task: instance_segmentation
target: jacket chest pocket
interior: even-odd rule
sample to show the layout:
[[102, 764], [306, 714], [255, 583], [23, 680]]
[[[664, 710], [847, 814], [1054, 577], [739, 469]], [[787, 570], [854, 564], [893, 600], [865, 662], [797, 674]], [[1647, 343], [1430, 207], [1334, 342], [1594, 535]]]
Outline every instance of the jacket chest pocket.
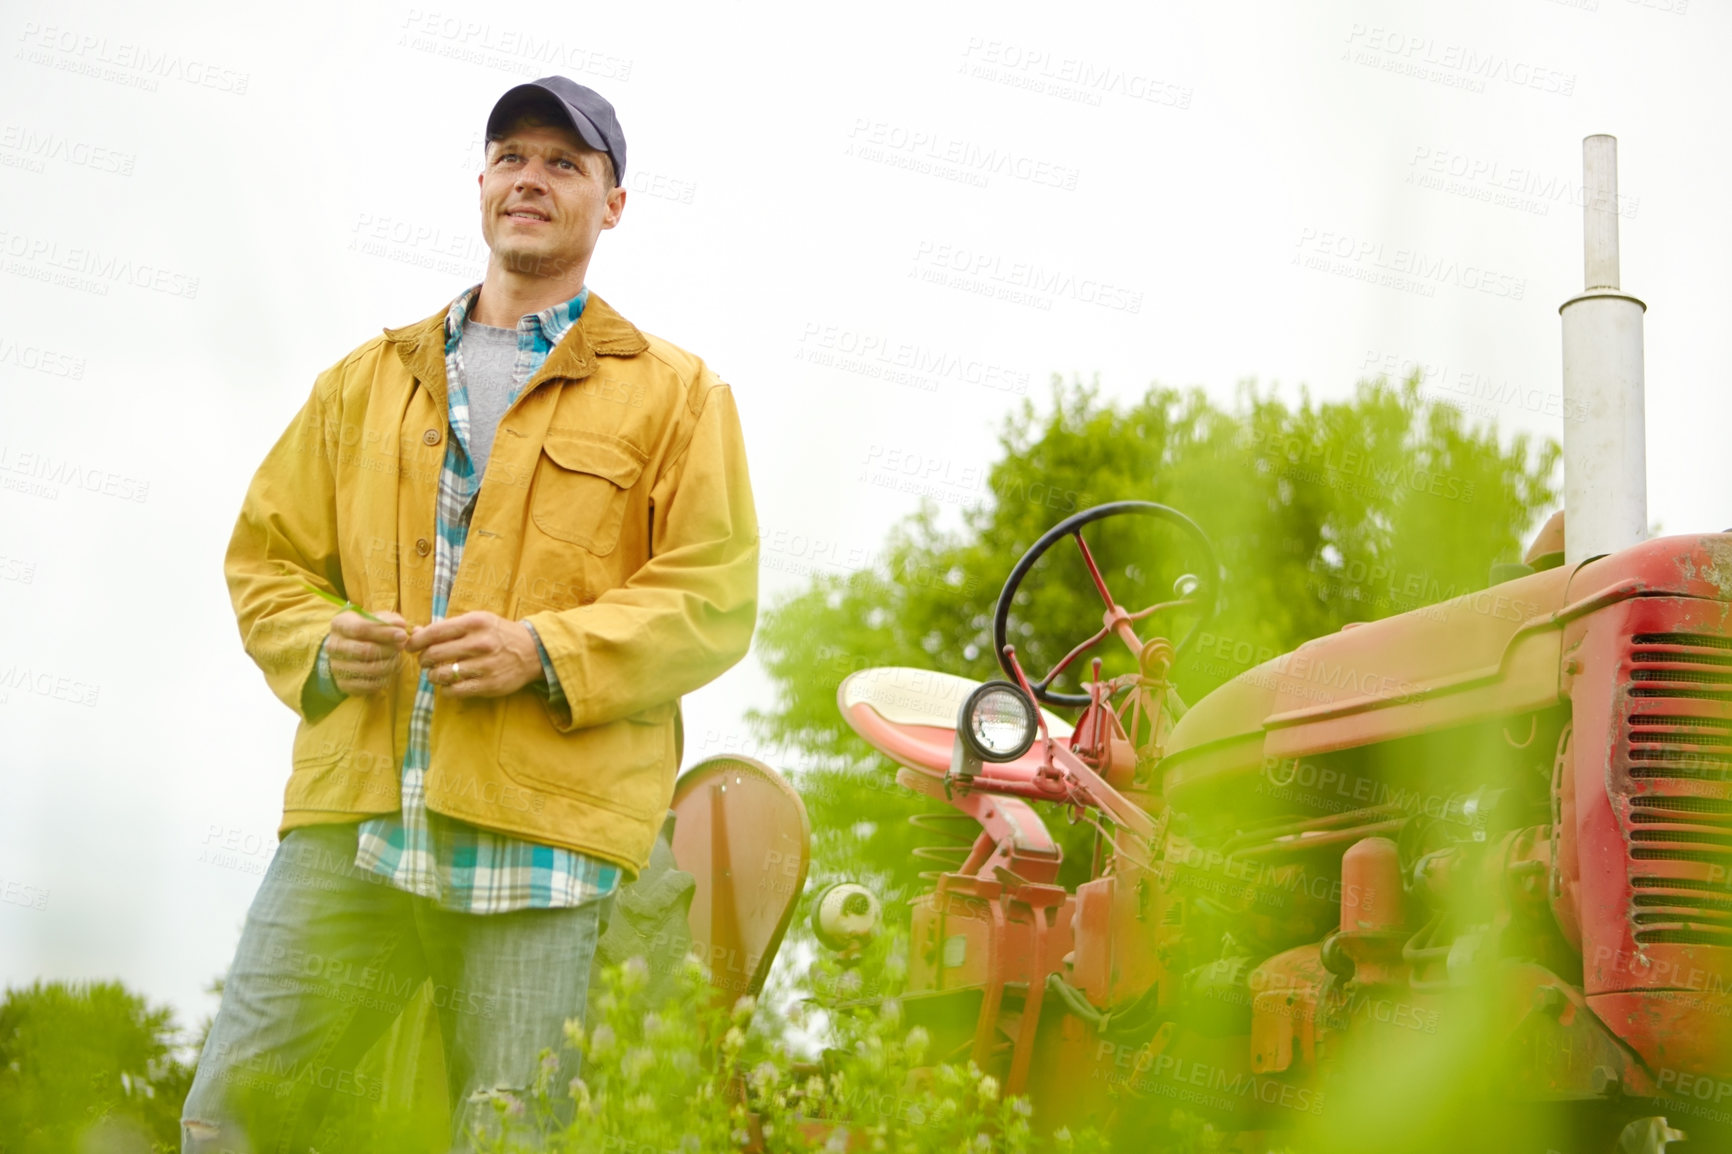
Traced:
[[603, 435], [574, 431], [548, 430], [536, 468], [530, 500], [531, 518], [538, 529], [552, 537], [577, 545], [598, 556], [611, 553], [618, 541], [630, 492], [642, 473], [648, 455], [623, 440]]

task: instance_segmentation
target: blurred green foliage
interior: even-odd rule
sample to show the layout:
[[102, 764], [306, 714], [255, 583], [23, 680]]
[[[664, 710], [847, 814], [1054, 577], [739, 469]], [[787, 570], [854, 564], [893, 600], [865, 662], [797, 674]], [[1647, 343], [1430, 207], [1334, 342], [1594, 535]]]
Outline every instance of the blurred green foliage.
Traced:
[[178, 1053], [179, 1034], [170, 1009], [151, 1005], [116, 982], [80, 984], [53, 982], [8, 991], [0, 1005], [0, 1151], [4, 1154], [68, 1154], [75, 1151], [179, 1151], [179, 1114], [193, 1071]]
[[[894, 783], [893, 769], [849, 731], [836, 706], [837, 687], [851, 671], [902, 664], [984, 679], [997, 676], [990, 622], [1005, 575], [1034, 541], [1060, 519], [1099, 503], [1131, 499], [1163, 503], [1189, 515], [1212, 541], [1225, 575], [1217, 611], [1174, 669], [1181, 695], [1190, 703], [1244, 669], [1353, 621], [1388, 616], [1487, 586], [1491, 563], [1519, 559], [1524, 537], [1556, 500], [1557, 445], [1465, 423], [1458, 409], [1426, 401], [1417, 383], [1361, 382], [1347, 401], [1286, 400], [1246, 384], [1228, 409], [1195, 390], [1152, 387], [1135, 403], [1109, 403], [1094, 387], [1054, 378], [1051, 404], [1039, 409], [1028, 400], [1006, 419], [986, 482], [990, 495], [947, 528], [930, 502], [894, 530], [878, 564], [852, 573], [816, 576], [807, 588], [767, 610], [760, 623], [756, 649], [773, 682], [776, 701], [751, 719], [766, 743], [789, 750], [813, 821], [815, 876], [868, 878], [892, 902], [911, 891], [921, 864], [911, 850], [934, 839], [908, 827], [909, 815], [931, 808]], [[1100, 626], [1102, 605], [1076, 552], [1060, 544], [1028, 575], [1011, 620], [1011, 637], [1032, 676]], [[1205, 566], [1177, 531], [1143, 518], [1121, 518], [1089, 527], [1085, 535], [1119, 604], [1132, 609], [1170, 598], [1174, 578]], [[1160, 621], [1175, 642], [1195, 623], [1168, 615], [1139, 628], [1146, 641]], [[1127, 668], [1128, 654], [1118, 644], [1098, 646], [1109, 675]]]
[[[582, 1075], [561, 1086], [545, 1075], [525, 1098], [503, 1093], [496, 1098], [497, 1122], [476, 1146], [487, 1154], [517, 1154], [555, 1150], [580, 1154], [688, 1154], [751, 1148], [767, 1154], [816, 1154], [821, 1151], [866, 1150], [934, 1154], [953, 1151], [1005, 1154], [1050, 1150], [1058, 1154], [1105, 1154], [1108, 1146], [1093, 1130], [1038, 1140], [1026, 1099], [1005, 1097], [997, 1080], [970, 1065], [934, 1060], [925, 1030], [905, 1022], [900, 1001], [891, 997], [835, 1015], [834, 1044], [816, 1061], [802, 1061], [785, 1046], [789, 1023], [771, 1006], [745, 997], [729, 1006], [717, 1002], [702, 966], [693, 958], [680, 967], [664, 1001], [653, 999], [646, 968], [639, 960], [604, 969], [586, 1023], [567, 1022], [566, 1043], [582, 1054]], [[543, 1072], [555, 1068], [550, 1052], [543, 1055]]]

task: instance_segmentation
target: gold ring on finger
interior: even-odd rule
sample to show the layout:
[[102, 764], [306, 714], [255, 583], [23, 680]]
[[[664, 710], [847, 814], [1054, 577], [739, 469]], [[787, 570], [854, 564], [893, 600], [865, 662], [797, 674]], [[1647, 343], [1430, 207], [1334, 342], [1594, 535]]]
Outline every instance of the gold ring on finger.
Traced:
[[460, 663], [454, 662], [452, 666], [452, 678], [453, 682], [461, 681], [462, 677], [460, 670]]

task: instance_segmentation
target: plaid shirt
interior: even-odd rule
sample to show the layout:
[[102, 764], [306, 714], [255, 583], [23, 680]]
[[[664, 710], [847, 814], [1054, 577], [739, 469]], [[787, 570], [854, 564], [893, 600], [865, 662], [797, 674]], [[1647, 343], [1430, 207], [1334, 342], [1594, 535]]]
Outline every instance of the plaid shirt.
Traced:
[[[430, 812], [424, 803], [431, 723], [436, 694], [427, 669], [420, 674], [401, 774], [401, 812], [361, 822], [356, 866], [386, 877], [393, 885], [461, 912], [494, 913], [523, 909], [572, 907], [614, 892], [621, 872], [616, 866], [576, 852], [518, 840]], [[465, 547], [470, 518], [481, 483], [469, 456], [469, 407], [461, 344], [464, 325], [480, 286], [462, 293], [447, 312], [445, 348], [450, 435], [438, 487], [432, 618], [437, 621], [446, 615], [451, 586]], [[520, 320], [509, 404], [584, 310], [587, 289], [572, 299]], [[549, 658], [536, 637], [551, 707], [561, 711], [566, 705]], [[327, 684], [328, 666], [321, 651], [319, 678], [322, 689]]]

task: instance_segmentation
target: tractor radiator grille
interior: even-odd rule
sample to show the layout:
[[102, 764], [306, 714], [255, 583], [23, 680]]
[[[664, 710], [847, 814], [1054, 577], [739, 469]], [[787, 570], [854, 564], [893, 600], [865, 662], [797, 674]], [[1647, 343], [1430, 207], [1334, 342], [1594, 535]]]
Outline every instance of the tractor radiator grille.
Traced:
[[1732, 638], [1693, 632], [1635, 633], [1630, 639], [1624, 757], [1632, 792], [1627, 795], [1627, 840], [1633, 895], [1630, 917], [1637, 945], [1667, 943], [1732, 947], [1732, 892], [1710, 879], [1732, 877], [1732, 798], [1700, 795], [1705, 783], [1732, 783], [1732, 720], [1724, 703], [1732, 703]]
[[1691, 944], [1732, 945], [1732, 896], [1725, 893], [1695, 892], [1687, 888], [1693, 879], [1669, 879], [1638, 877], [1633, 880], [1637, 891], [1633, 899], [1636, 942], [1644, 944], [1668, 942]]
[[1732, 639], [1698, 632], [1637, 633], [1631, 638], [1628, 733], [1629, 774], [1633, 779], [1684, 778], [1723, 782], [1732, 781], [1732, 719], [1700, 715], [1695, 709], [1666, 707], [1666, 699], [1680, 702], [1732, 701]]

